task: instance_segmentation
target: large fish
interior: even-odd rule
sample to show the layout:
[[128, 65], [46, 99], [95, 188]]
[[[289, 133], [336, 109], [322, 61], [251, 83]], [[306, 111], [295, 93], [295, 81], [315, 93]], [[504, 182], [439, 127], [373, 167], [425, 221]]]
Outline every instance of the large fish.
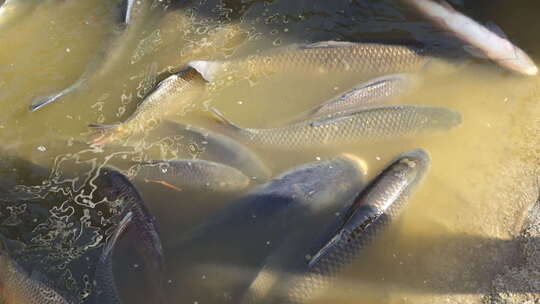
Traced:
[[354, 73], [367, 79], [391, 73], [419, 71], [429, 60], [429, 56], [424, 48], [410, 46], [375, 44], [377, 43], [361, 43], [326, 41], [303, 45], [296, 45], [269, 50], [260, 54], [227, 61], [192, 61], [187, 64], [199, 71], [204, 78], [210, 82], [227, 77], [258, 77], [272, 73], [296, 71], [311, 74], [322, 74], [333, 72]]
[[2, 241], [0, 244], [0, 281], [1, 287], [0, 294], [0, 298], [4, 304], [71, 304], [75, 301], [69, 301], [57, 291], [53, 287], [51, 283], [39, 272], [35, 271], [30, 275], [14, 260], [10, 256], [6, 244]]
[[86, 84], [92, 78], [96, 78], [105, 74], [120, 61], [125, 58], [125, 54], [133, 49], [134, 45], [137, 41], [137, 36], [140, 32], [143, 26], [147, 25], [149, 17], [153, 12], [162, 11], [169, 1], [163, 0], [123, 0], [119, 3], [117, 15], [118, 15], [117, 25], [105, 43], [102, 49], [98, 54], [87, 66], [83, 73], [73, 84], [62, 90], [48, 96], [38, 98], [33, 101], [29, 107], [29, 111], [34, 111], [39, 109], [44, 106], [62, 98], [69, 94], [75, 92]]
[[238, 169], [252, 179], [263, 181], [267, 180], [270, 176], [270, 170], [256, 153], [244, 145], [228, 136], [223, 135], [203, 128], [182, 124], [166, 120], [159, 127], [155, 129], [156, 137], [165, 137], [173, 140], [184, 149], [187, 155], [203, 159], [210, 161], [222, 163]]
[[135, 231], [139, 242], [136, 249], [145, 260], [146, 265], [150, 272], [155, 291], [159, 292], [162, 286], [162, 275], [164, 259], [161, 241], [158, 232], [157, 224], [153, 215], [151, 215], [141, 196], [136, 188], [132, 184], [126, 176], [114, 169], [110, 168], [101, 168], [100, 173], [94, 182], [98, 192], [103, 196], [112, 201], [120, 201], [124, 210], [133, 214], [130, 225], [131, 229]]
[[231, 135], [248, 144], [260, 147], [278, 149], [297, 149], [356, 143], [366, 143], [422, 134], [437, 131], [445, 131], [462, 123], [460, 114], [448, 108], [404, 105], [364, 108], [335, 117], [307, 120], [282, 127], [264, 129], [242, 128], [229, 121], [213, 108], [214, 113], [230, 131]]
[[394, 99], [404, 95], [410, 90], [417, 81], [415, 76], [407, 74], [392, 74], [376, 78], [362, 83], [344, 93], [339, 95], [301, 115], [303, 117], [330, 117], [356, 110], [362, 107], [371, 106], [378, 106], [390, 102]]
[[0, 31], [4, 31], [8, 27], [19, 20], [23, 16], [29, 13], [41, 2], [37, 0], [7, 0], [1, 4], [0, 9]]
[[102, 304], [121, 304], [122, 302], [116, 284], [113, 271], [113, 253], [117, 242], [120, 237], [129, 226], [133, 218], [133, 213], [129, 210], [117, 225], [113, 233], [107, 241], [98, 260], [96, 267], [95, 274], [96, 287], [95, 294], [95, 302]]
[[[472, 19], [455, 10], [453, 7], [444, 0], [435, 1], [429, 0], [403, 0], [417, 9], [428, 18], [445, 30], [455, 35], [462, 40], [481, 52], [482, 56], [486, 57], [496, 62], [503, 67], [520, 74], [532, 76], [538, 74], [538, 68], [530, 57], [521, 49], [506, 39], [502, 33], [497, 33], [478, 23]], [[475, 55], [475, 52], [471, 52]]]
[[148, 182], [160, 184], [178, 191], [188, 190], [191, 191], [233, 192], [237, 192], [246, 188], [250, 182], [250, 178], [237, 169], [223, 164], [197, 159], [178, 159], [180, 160], [158, 161], [152, 161], [142, 164], [137, 171], [137, 176]]
[[[322, 237], [326, 232], [313, 230], [303, 233], [303, 238], [310, 235], [313, 242], [313, 248], [290, 250], [291, 242], [284, 242], [282, 248], [267, 259], [267, 263], [252, 284], [245, 297], [243, 303], [305, 303], [315, 298], [325, 290], [339, 273], [356, 258], [361, 250], [367, 246], [401, 213], [410, 197], [428, 171], [430, 159], [428, 153], [422, 150], [412, 150], [399, 156], [384, 169], [360, 192], [353, 205], [343, 211], [341, 217], [336, 221], [327, 224], [332, 232], [327, 236]], [[284, 253], [290, 255], [286, 259]]]
[[[352, 156], [344, 156], [308, 164], [292, 169], [276, 177], [272, 180], [251, 190], [246, 196], [236, 201], [207, 220], [200, 226], [184, 236], [177, 246], [171, 249], [174, 259], [169, 259], [168, 269], [171, 273], [169, 278], [173, 283], [169, 286], [172, 300], [180, 296], [186, 302], [219, 302], [223, 293], [232, 294], [244, 290], [257, 272], [266, 256], [290, 233], [296, 229], [312, 229], [315, 224], [313, 220], [323, 214], [329, 219], [335, 218], [335, 212], [352, 203], [354, 198], [363, 186], [364, 162]], [[235, 273], [219, 273], [222, 266], [238, 267], [250, 269], [245, 277], [237, 279], [225, 276]], [[216, 285], [226, 284], [222, 290], [214, 290], [210, 293], [208, 289]], [[206, 269], [204, 265], [217, 265]], [[200, 290], [201, 283], [207, 287]], [[204, 282], [199, 279], [205, 277]]]
[[189, 68], [176, 74], [170, 76], [157, 85], [157, 86], [142, 102], [135, 111], [125, 122], [111, 125], [102, 125], [94, 124], [90, 125], [91, 128], [102, 129], [106, 132], [95, 141], [97, 143], [104, 143], [112, 140], [124, 138], [128, 136], [143, 134], [153, 127], [160, 123], [162, 119], [175, 114], [185, 113], [188, 108], [192, 105], [194, 100], [201, 95], [204, 89], [204, 82], [199, 73], [193, 69]]

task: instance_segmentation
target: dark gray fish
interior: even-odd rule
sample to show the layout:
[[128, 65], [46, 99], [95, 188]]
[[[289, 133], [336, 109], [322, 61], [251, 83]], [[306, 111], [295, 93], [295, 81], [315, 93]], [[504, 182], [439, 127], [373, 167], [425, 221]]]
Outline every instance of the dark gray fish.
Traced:
[[295, 71], [308, 73], [313, 76], [333, 72], [355, 73], [367, 79], [391, 73], [410, 72], [420, 70], [429, 60], [425, 49], [411, 46], [377, 44], [373, 43], [361, 43], [330, 41], [324, 41], [305, 45], [295, 45], [273, 49], [259, 54], [227, 61], [192, 61], [188, 64], [199, 71], [204, 78], [210, 82], [227, 77], [258, 77], [273, 73]]
[[10, 257], [6, 244], [2, 240], [0, 243], [0, 281], [1, 287], [0, 294], [0, 298], [4, 304], [65, 304], [74, 303], [73, 301], [69, 301], [53, 288], [52, 284], [42, 275], [34, 270], [30, 276], [14, 259]]
[[121, 220], [117, 225], [113, 233], [107, 241], [103, 248], [102, 254], [100, 256], [96, 266], [95, 277], [96, 284], [95, 299], [95, 303], [106, 304], [118, 304], [122, 303], [115, 281], [113, 270], [113, 255], [114, 249], [119, 238], [129, 226], [133, 218], [133, 214], [130, 210]]
[[[204, 284], [213, 285], [227, 284], [222, 291], [229, 294], [243, 291], [256, 274], [266, 256], [295, 228], [310, 230], [315, 223], [311, 220], [323, 213], [332, 218], [337, 210], [341, 210], [343, 206], [352, 204], [353, 199], [363, 186], [363, 162], [352, 156], [345, 156], [308, 164], [290, 170], [255, 188], [244, 197], [234, 202], [228, 207], [211, 217], [200, 226], [184, 236], [177, 246], [171, 249], [174, 259], [169, 259], [170, 263], [167, 268], [171, 273], [169, 279], [173, 282], [170, 286], [171, 299], [177, 299], [180, 295], [186, 303], [219, 301], [221, 292], [217, 291], [210, 293], [205, 288], [199, 290], [201, 282], [198, 278], [205, 277]], [[231, 266], [252, 269], [241, 279], [223, 278], [229, 274], [220, 274], [220, 267], [211, 267], [204, 269], [206, 265]]]
[[131, 229], [135, 231], [140, 244], [135, 248], [145, 260], [147, 267], [150, 271], [151, 277], [157, 291], [161, 290], [163, 265], [164, 261], [161, 241], [158, 232], [157, 224], [153, 215], [151, 215], [141, 196], [136, 188], [132, 184], [126, 176], [114, 169], [110, 168], [100, 168], [100, 174], [94, 181], [97, 191], [103, 196], [113, 201], [117, 200], [121, 202], [124, 211], [133, 213], [131, 221]]
[[415, 76], [408, 74], [392, 74], [373, 79], [362, 83], [348, 91], [335, 97], [328, 101], [310, 110], [301, 116], [317, 118], [337, 116], [344, 113], [353, 111], [363, 107], [372, 106], [379, 106], [390, 102], [394, 99], [405, 95], [413, 86], [416, 81]]
[[137, 176], [144, 179], [145, 181], [163, 185], [179, 191], [185, 190], [194, 191], [230, 192], [237, 192], [246, 188], [250, 182], [250, 178], [237, 169], [224, 164], [196, 159], [181, 159], [179, 160], [159, 161], [157, 160], [144, 163], [137, 169]]
[[[166, 136], [185, 149], [187, 154], [199, 158], [228, 165], [238, 169], [248, 176], [251, 179], [255, 179], [260, 181], [264, 181], [270, 178], [270, 170], [257, 154], [239, 142], [227, 136], [205, 129], [189, 125], [182, 124], [170, 121], [164, 121], [155, 131], [156, 136], [161, 137]], [[154, 137], [154, 135], [148, 137]]]
[[448, 108], [406, 105], [398, 105], [396, 106], [384, 106], [361, 109], [338, 116], [329, 118], [307, 120], [282, 127], [264, 129], [242, 128], [229, 121], [213, 108], [214, 113], [230, 130], [230, 134], [241, 141], [257, 147], [279, 149], [301, 149], [353, 143], [369, 143], [409, 136], [420, 135], [437, 131], [446, 131], [460, 124], [461, 120], [460, 114]]
[[117, 23], [116, 29], [112, 31], [111, 35], [104, 44], [103, 48], [87, 67], [79, 79], [65, 89], [48, 96], [38, 98], [33, 101], [29, 107], [29, 111], [35, 111], [46, 105], [62, 98], [69, 94], [75, 92], [86, 84], [89, 79], [98, 77], [106, 73], [119, 61], [123, 60], [126, 53], [134, 48], [133, 42], [153, 11], [159, 7], [163, 8], [167, 5], [169, 1], [149, 0], [123, 0], [119, 3], [117, 14], [119, 19]]
[[360, 251], [371, 243], [401, 213], [410, 197], [428, 171], [430, 159], [428, 154], [423, 150], [413, 150], [400, 155], [376, 176], [357, 197], [354, 204], [345, 211], [340, 219], [329, 226], [333, 232], [328, 236], [323, 238], [321, 243], [320, 234], [313, 233], [311, 238], [315, 243], [313, 249], [305, 251], [298, 250], [294, 252], [282, 247], [280, 253], [297, 254], [287, 261], [275, 254], [268, 258], [264, 271], [261, 271], [252, 284], [245, 297], [244, 303], [304, 303], [315, 298], [325, 290], [339, 273], [357, 257]]

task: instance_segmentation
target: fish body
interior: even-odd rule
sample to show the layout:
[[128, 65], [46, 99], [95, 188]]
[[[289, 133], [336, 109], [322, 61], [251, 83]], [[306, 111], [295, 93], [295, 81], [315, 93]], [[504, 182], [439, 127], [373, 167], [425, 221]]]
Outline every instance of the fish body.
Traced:
[[103, 129], [105, 133], [104, 137], [100, 138], [97, 143], [101, 143], [112, 140], [123, 138], [127, 136], [142, 134], [158, 124], [165, 118], [171, 115], [185, 113], [192, 104], [194, 100], [202, 94], [203, 90], [203, 83], [199, 80], [202, 80], [198, 72], [193, 69], [188, 69], [179, 73], [170, 76], [157, 85], [157, 86], [142, 102], [135, 111], [125, 122], [113, 125], [90, 125], [90, 127], [98, 129]]
[[370, 43], [361, 43], [325, 41], [304, 45], [294, 45], [270, 50], [263, 53], [229, 61], [192, 61], [187, 64], [198, 70], [205, 79], [210, 82], [227, 77], [237, 77], [241, 76], [258, 77], [273, 73], [297, 71], [307, 73], [311, 75], [324, 74], [331, 72], [338, 72], [359, 74], [367, 79], [391, 73], [418, 71], [430, 60], [423, 48], [409, 46], [389, 45]]
[[515, 72], [525, 75], [532, 76], [538, 74], [538, 68], [530, 57], [521, 49], [500, 34], [491, 30], [452, 8], [452, 6], [443, 0], [438, 1], [426, 0], [404, 0], [409, 4], [414, 7], [431, 20], [445, 30], [455, 35], [462, 40], [481, 52], [483, 56], [488, 58], [496, 62], [501, 66]]
[[164, 261], [162, 246], [158, 231], [158, 227], [155, 219], [148, 209], [137, 189], [133, 185], [126, 176], [114, 169], [110, 168], [102, 168], [100, 174], [95, 181], [98, 191], [104, 196], [112, 200], [120, 200], [123, 206], [123, 211], [132, 213], [132, 218], [130, 221], [131, 230], [135, 231], [138, 239], [139, 243], [136, 249], [144, 259], [151, 274], [153, 284], [156, 284], [155, 289], [159, 291], [162, 283], [161, 280]]
[[357, 110], [360, 108], [370, 106], [379, 106], [389, 102], [393, 99], [405, 95], [411, 88], [414, 82], [414, 76], [405, 74], [392, 74], [376, 78], [360, 84], [351, 89], [312, 109], [302, 116], [313, 117], [331, 117]]
[[223, 164], [203, 160], [193, 159], [183, 159], [181, 160], [157, 161], [150, 161], [140, 166], [137, 172], [138, 176], [150, 182], [160, 182], [171, 187], [181, 190], [225, 192], [234, 192], [243, 190], [250, 184], [250, 178], [237, 169]]
[[46, 279], [39, 273], [35, 271], [30, 275], [14, 260], [10, 257], [4, 242], [0, 251], [0, 281], [2, 288], [0, 294], [0, 298], [4, 304], [70, 304], [70, 302], [52, 287]]
[[[171, 285], [171, 300], [179, 296], [177, 286], [182, 286], [182, 292], [187, 290], [192, 292], [180, 295], [188, 302], [219, 301], [221, 292], [216, 289], [209, 293], [206, 286], [200, 294], [196, 292], [200, 287], [201, 282], [192, 278], [204, 276], [203, 284], [211, 286], [227, 284], [222, 291], [232, 295], [243, 290], [257, 272], [266, 256], [294, 229], [311, 229], [312, 219], [322, 213], [334, 218], [334, 212], [351, 203], [355, 196], [364, 184], [363, 179], [364, 171], [362, 162], [352, 156], [335, 158], [303, 165], [284, 172], [265, 184], [255, 187], [245, 196], [233, 202], [229, 206], [210, 217], [201, 225], [185, 235], [170, 251], [176, 256], [169, 260], [170, 279], [175, 283]], [[221, 267], [238, 267], [249, 270], [239, 278], [224, 278], [220, 271]], [[217, 265], [209, 268], [199, 268], [205, 265]]]
[[[430, 159], [428, 153], [422, 150], [412, 150], [399, 156], [377, 175], [359, 194], [352, 205], [342, 212], [343, 216], [329, 226], [334, 231], [321, 239], [321, 234], [312, 233], [313, 248], [301, 251], [287, 251], [287, 247], [279, 253], [287, 252], [293, 258], [284, 263], [284, 258], [269, 257], [268, 262], [265, 266], [265, 272], [261, 272], [252, 284], [245, 298], [243, 303], [305, 303], [315, 298], [330, 286], [336, 276], [359, 255], [362, 249], [371, 244], [390, 223], [401, 213], [410, 197], [428, 171]], [[287, 272], [279, 274], [275, 270]], [[304, 252], [309, 252], [307, 259]]]
[[232, 138], [203, 128], [187, 125], [165, 120], [155, 131], [161, 137], [165, 136], [172, 139], [187, 150], [187, 154], [190, 156], [224, 164], [239, 170], [253, 180], [264, 181], [270, 178], [270, 171], [264, 162], [254, 151]]
[[98, 260], [95, 273], [96, 288], [95, 295], [95, 302], [102, 304], [121, 304], [122, 302], [115, 281], [113, 270], [113, 255], [114, 249], [118, 240], [130, 224], [133, 218], [133, 212], [128, 212], [117, 225], [113, 233], [107, 242], [103, 247], [103, 251]]
[[427, 133], [437, 131], [445, 131], [462, 123], [460, 114], [448, 108], [405, 105], [372, 107], [351, 112], [335, 117], [303, 121], [283, 127], [264, 129], [242, 128], [235, 125], [214, 109], [215, 114], [229, 127], [231, 135], [254, 146], [277, 149], [298, 149], [340, 144], [361, 143], [366, 143]]
[[110, 35], [94, 59], [89, 63], [81, 76], [69, 86], [64, 89], [44, 97], [39, 97], [32, 101], [29, 107], [29, 111], [35, 111], [66, 96], [75, 92], [86, 86], [89, 80], [100, 77], [108, 72], [126, 57], [126, 53], [131, 51], [139, 40], [137, 38], [141, 31], [142, 27], [149, 24], [149, 18], [153, 12], [159, 11], [159, 6], [163, 12], [165, 10], [161, 8], [168, 6], [168, 1], [138, 0], [124, 0], [119, 1], [116, 13], [118, 17], [115, 27], [111, 31]]

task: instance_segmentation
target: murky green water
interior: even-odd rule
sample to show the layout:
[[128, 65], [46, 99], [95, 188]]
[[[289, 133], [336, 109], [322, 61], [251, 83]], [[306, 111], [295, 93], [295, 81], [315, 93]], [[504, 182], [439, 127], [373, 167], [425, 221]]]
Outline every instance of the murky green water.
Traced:
[[[422, 85], [398, 103], [449, 107], [461, 113], [464, 123], [449, 132], [359, 145], [335, 146], [299, 151], [254, 149], [275, 176], [293, 166], [347, 152], [365, 160], [370, 178], [397, 154], [421, 146], [432, 154], [432, 167], [425, 181], [413, 197], [403, 215], [339, 277], [338, 283], [315, 303], [482, 303], [493, 290], [495, 275], [521, 264], [517, 237], [523, 212], [536, 199], [539, 153], [538, 79], [516, 77], [484, 60], [455, 59], [460, 45], [402, 4], [391, 1], [180, 1], [165, 12], [148, 15], [142, 27], [122, 40], [115, 61], [74, 94], [32, 113], [26, 109], [33, 99], [66, 87], [77, 79], [111, 37], [114, 5], [104, 0], [42, 1], [0, 32], [0, 140], [3, 152], [0, 165], [1, 190], [15, 189], [42, 194], [38, 197], [6, 197], [0, 208], [0, 232], [6, 237], [28, 245], [13, 254], [23, 266], [40, 269], [69, 291], [92, 303], [93, 264], [103, 242], [100, 237], [109, 227], [110, 206], [94, 201], [88, 186], [100, 167], [113, 165], [128, 173], [139, 160], [201, 157], [201, 144], [153, 132], [134, 148], [119, 140], [103, 150], [86, 144], [94, 133], [86, 125], [93, 123], [111, 123], [126, 120], [162, 74], [197, 59], [215, 60], [254, 54], [265, 49], [289, 44], [333, 40], [356, 41], [401, 41], [418, 40], [441, 49], [441, 53], [422, 74]], [[206, 95], [173, 119], [222, 132], [207, 110], [213, 106], [242, 127], [266, 127], [279, 125], [359, 82], [346, 73], [324, 77], [316, 75], [275, 75], [255, 80], [245, 79]], [[158, 222], [167, 261], [186, 258], [173, 249], [182, 235], [243, 194], [220, 194], [177, 191], [135, 179], [135, 183]], [[186, 268], [166, 270], [167, 303], [235, 303], [229, 281], [241, 279], [244, 270], [220, 260], [220, 248], [207, 244], [216, 257], [208, 264], [168, 263]], [[458, 7], [477, 20], [496, 22], [514, 42], [540, 62], [538, 4], [533, 1], [468, 1]], [[141, 262], [130, 253], [137, 244], [136, 235], [122, 240], [115, 255], [115, 271], [124, 303], [147, 303], [148, 282], [143, 276]], [[502, 292], [537, 294], [540, 290], [505, 288]], [[231, 239], [231, 246], [256, 246]], [[291, 224], [291, 229], [302, 229], [301, 225]], [[249, 249], [240, 252], [248, 259]]]

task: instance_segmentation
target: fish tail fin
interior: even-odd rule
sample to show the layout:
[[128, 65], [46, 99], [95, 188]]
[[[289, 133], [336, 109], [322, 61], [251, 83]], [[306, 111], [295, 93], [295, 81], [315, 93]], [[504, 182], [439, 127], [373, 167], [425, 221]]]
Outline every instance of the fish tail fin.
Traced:
[[100, 258], [104, 260], [108, 257], [109, 257], [119, 238], [124, 232], [128, 227], [132, 220], [133, 216], [133, 212], [129, 211], [121, 220], [117, 225], [113, 233], [107, 241], [103, 248], [102, 254]]
[[211, 108], [210, 111], [215, 119], [221, 123], [232, 129], [239, 131], [242, 131], [243, 129], [231, 121], [223, 115], [220, 111], [215, 108]]
[[194, 60], [196, 61], [191, 61], [186, 65], [194, 69], [208, 82], [212, 82], [215, 78], [215, 74], [220, 64], [221, 63], [216, 61]]

